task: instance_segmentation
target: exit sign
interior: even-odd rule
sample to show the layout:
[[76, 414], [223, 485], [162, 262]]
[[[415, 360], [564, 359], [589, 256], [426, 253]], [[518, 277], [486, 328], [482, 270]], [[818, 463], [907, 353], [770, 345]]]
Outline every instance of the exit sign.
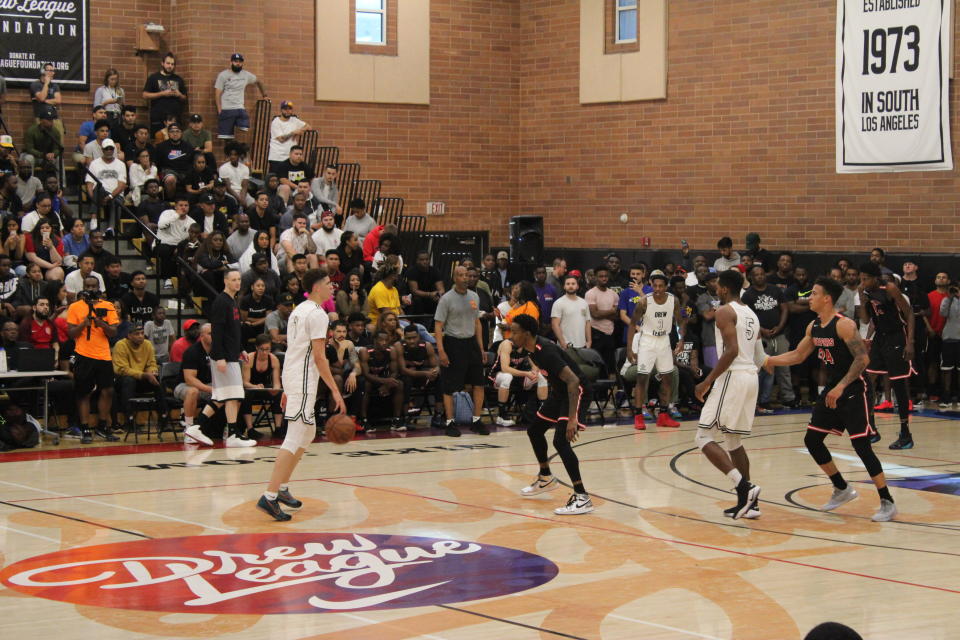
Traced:
[[445, 202], [437, 201], [432, 202], [426, 202], [426, 215], [431, 216], [441, 216], [445, 214]]

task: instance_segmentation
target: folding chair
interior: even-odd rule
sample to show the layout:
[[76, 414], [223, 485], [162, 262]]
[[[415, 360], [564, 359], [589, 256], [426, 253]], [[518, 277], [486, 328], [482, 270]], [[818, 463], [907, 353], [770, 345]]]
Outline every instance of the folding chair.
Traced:
[[168, 362], [161, 365], [160, 374], [160, 382], [165, 394], [168, 413], [165, 417], [166, 418], [158, 428], [157, 433], [158, 440], [162, 441], [162, 432], [169, 431], [173, 436], [175, 441], [179, 441], [173, 421], [170, 418], [170, 412], [174, 409], [179, 409], [182, 415], [183, 403], [174, 397], [173, 392], [179, 380], [181, 372], [181, 363], [177, 362]]
[[609, 379], [609, 373], [602, 357], [596, 350], [585, 348], [576, 348], [577, 352], [586, 363], [596, 367], [599, 372], [598, 379], [592, 383], [593, 391], [593, 401], [600, 413], [600, 425], [605, 424], [604, 412], [612, 399], [613, 391], [616, 385], [616, 381]]

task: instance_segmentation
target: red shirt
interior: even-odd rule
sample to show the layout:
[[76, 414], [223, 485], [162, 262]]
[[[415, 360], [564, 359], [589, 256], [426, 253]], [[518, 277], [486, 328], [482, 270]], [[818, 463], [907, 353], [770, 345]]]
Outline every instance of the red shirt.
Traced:
[[21, 341], [30, 343], [34, 348], [41, 349], [48, 349], [52, 348], [52, 343], [58, 342], [58, 337], [56, 334], [56, 328], [52, 322], [48, 320], [41, 324], [37, 322], [32, 314], [21, 322], [19, 337]]
[[362, 249], [363, 249], [363, 260], [370, 263], [379, 249], [380, 238], [384, 229], [384, 225], [377, 225], [370, 233], [365, 236]]
[[171, 362], [182, 362], [183, 358], [183, 353], [193, 344], [184, 337], [179, 337], [173, 344], [170, 350], [170, 358]]
[[928, 293], [928, 297], [931, 310], [930, 322], [931, 328], [935, 331], [937, 335], [940, 335], [945, 325], [946, 319], [940, 313], [940, 306], [942, 301], [948, 294], [941, 293], [935, 289]]

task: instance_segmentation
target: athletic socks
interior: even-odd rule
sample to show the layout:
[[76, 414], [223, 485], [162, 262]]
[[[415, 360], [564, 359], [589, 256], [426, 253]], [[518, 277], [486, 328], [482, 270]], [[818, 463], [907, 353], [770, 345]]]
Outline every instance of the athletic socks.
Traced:
[[840, 472], [835, 473], [829, 476], [829, 477], [835, 488], [842, 491], [848, 487], [847, 482], [843, 478]]
[[184, 424], [188, 427], [193, 426], [194, 422], [194, 417], [184, 416]]
[[272, 501], [276, 501], [278, 496], [278, 494], [273, 492], [266, 491], [262, 494], [267, 500]]
[[901, 419], [900, 428], [900, 438], [911, 438], [911, 433], [909, 427], [909, 419]]
[[889, 491], [888, 487], [878, 488], [878, 492], [880, 499], [887, 500], [893, 503], [893, 499]]
[[735, 487], [739, 485], [742, 480], [743, 480], [742, 475], [738, 469], [734, 468], [726, 474], [728, 478], [732, 481]]
[[288, 485], [286, 484], [282, 484], [279, 489], [280, 491], [281, 492], [288, 491]]
[[472, 424], [475, 425], [479, 423], [481, 419], [481, 417], [479, 416], [473, 416], [472, 419]]

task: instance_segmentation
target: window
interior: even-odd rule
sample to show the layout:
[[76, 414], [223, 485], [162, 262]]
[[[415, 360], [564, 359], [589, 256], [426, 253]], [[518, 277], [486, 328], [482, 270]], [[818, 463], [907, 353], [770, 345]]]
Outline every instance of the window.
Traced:
[[634, 42], [637, 42], [637, 0], [616, 0], [616, 33], [615, 44]]
[[387, 44], [386, 23], [386, 0], [356, 0], [355, 33], [355, 40], [356, 44], [373, 45], [383, 45]]
[[398, 0], [349, 0], [349, 32], [351, 34], [350, 53], [384, 56], [398, 56]]

